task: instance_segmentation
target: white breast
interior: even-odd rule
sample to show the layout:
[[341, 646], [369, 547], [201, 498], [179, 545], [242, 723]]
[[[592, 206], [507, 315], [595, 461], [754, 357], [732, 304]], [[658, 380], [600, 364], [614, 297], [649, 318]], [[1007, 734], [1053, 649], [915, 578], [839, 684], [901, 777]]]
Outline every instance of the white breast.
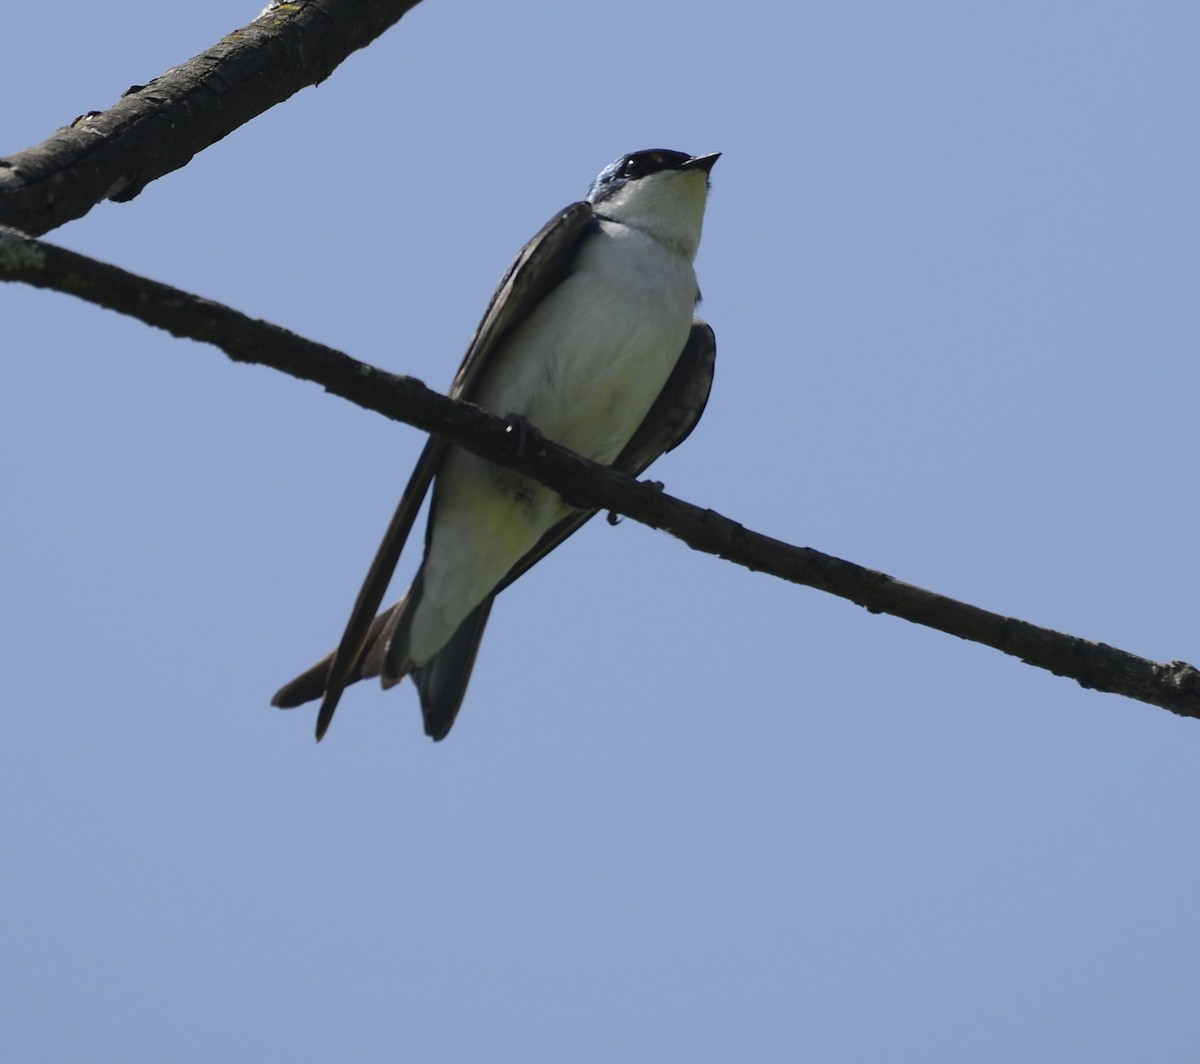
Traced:
[[636, 430], [667, 379], [686, 341], [697, 296], [697, 283], [691, 262], [639, 231], [604, 221], [599, 232], [587, 241], [574, 271], [514, 333], [495, 358], [474, 400], [496, 414], [520, 413], [549, 438], [597, 461], [611, 461]]
[[[492, 356], [472, 400], [497, 415], [520, 414], [550, 439], [598, 462], [611, 462], [636, 431], [667, 380], [686, 342], [699, 289], [690, 260], [635, 229], [605, 221], [586, 243], [572, 273]], [[462, 452], [450, 452], [438, 476], [436, 516], [424, 563], [424, 591], [411, 627], [411, 657], [420, 665], [442, 646], [461, 621], [566, 511], [556, 494], [535, 483]]]

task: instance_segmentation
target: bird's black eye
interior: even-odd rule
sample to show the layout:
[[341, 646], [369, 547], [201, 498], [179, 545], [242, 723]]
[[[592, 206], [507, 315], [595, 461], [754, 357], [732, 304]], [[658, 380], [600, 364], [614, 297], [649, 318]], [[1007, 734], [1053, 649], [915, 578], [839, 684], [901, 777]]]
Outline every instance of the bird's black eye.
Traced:
[[621, 168], [621, 176], [626, 178], [635, 179], [641, 176], [647, 172], [644, 162], [636, 156], [627, 157]]

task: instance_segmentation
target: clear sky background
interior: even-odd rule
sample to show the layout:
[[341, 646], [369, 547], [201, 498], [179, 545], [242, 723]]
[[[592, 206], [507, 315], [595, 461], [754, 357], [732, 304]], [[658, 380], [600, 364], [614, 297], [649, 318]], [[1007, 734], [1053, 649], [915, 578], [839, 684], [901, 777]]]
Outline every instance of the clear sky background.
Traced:
[[[319, 747], [311, 708], [282, 713], [267, 704], [277, 686], [333, 646], [423, 437], [301, 383], [53, 293], [0, 288], [3, 728], [0, 750], [0, 1052], [7, 1061], [1182, 1061], [1196, 1053], [1200, 867], [1200, 724], [1044, 674], [998, 653], [719, 562], [632, 522], [592, 525], [499, 600], [458, 725], [440, 746], [424, 739], [413, 689], [354, 688]], [[649, 146], [720, 152], [697, 269], [720, 350], [714, 397], [695, 436], [653, 471], [672, 492], [764, 531], [997, 611], [1164, 660], [1200, 661], [1197, 546], [1200, 8], [1195, 3], [739, 4], [622, 0], [596, 5], [426, 1], [379, 42], [124, 205], [105, 204], [48, 239], [266, 318], [371, 362], [445, 388], [500, 274], [523, 243], [615, 156]], [[100, 6], [4, 5], [0, 155], [26, 147], [206, 47], [256, 14], [262, 2], [179, 5], [122, 0]]]

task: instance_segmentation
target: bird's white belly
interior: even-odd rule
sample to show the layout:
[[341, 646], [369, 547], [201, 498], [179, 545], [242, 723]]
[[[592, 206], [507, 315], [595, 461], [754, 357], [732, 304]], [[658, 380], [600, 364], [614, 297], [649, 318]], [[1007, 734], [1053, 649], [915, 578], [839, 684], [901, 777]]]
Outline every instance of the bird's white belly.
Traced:
[[[691, 263], [635, 230], [606, 226], [604, 234], [585, 247], [575, 272], [554, 291], [493, 356], [470, 399], [497, 415], [519, 414], [550, 439], [599, 462], [612, 462], [633, 435], [662, 389], [686, 342], [698, 293]], [[437, 652], [469, 612], [490, 593], [511, 568], [567, 511], [557, 495], [533, 481], [462, 452], [452, 451], [438, 476], [436, 518], [426, 552], [423, 593], [411, 629], [411, 658], [419, 665]]]

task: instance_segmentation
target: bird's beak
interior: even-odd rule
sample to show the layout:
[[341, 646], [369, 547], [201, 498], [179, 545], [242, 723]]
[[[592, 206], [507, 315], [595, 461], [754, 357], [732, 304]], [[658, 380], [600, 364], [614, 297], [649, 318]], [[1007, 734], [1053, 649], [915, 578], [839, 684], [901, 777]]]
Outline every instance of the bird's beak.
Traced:
[[706, 155], [691, 157], [680, 166], [681, 170], [701, 169], [706, 173], [710, 173], [713, 166], [720, 156], [721, 152], [717, 152]]

